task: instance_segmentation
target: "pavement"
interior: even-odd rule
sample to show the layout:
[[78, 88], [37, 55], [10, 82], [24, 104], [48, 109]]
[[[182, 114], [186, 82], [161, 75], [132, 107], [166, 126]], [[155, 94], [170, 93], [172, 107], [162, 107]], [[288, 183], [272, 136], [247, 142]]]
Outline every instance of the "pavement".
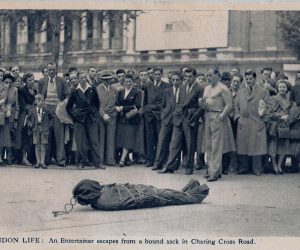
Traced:
[[[0, 168], [1, 177], [0, 188], [0, 213], [1, 217], [0, 230], [0, 235], [37, 235], [41, 237], [63, 235], [86, 237], [97, 237], [112, 238], [121, 237], [134, 238], [147, 236], [152, 239], [175, 236], [180, 237], [283, 237], [300, 237], [300, 173], [277, 176], [270, 174], [265, 174], [261, 176], [228, 174], [218, 181], [209, 183], [202, 177], [203, 171], [195, 171], [193, 175], [187, 176], [180, 170], [173, 174], [158, 174], [150, 169], [137, 165], [122, 168], [116, 167], [109, 167], [105, 170], [89, 168], [80, 170], [75, 167], [60, 168], [53, 166], [46, 170], [19, 166], [5, 167]], [[66, 215], [54, 217], [51, 211], [62, 210], [72, 196], [72, 188], [83, 179], [93, 179], [105, 184], [112, 183], [127, 183], [152, 185], [159, 188], [169, 188], [179, 190], [192, 178], [198, 179], [201, 184], [207, 183], [211, 191], [208, 196], [201, 204], [191, 205], [173, 206], [145, 209], [122, 211], [95, 211], [89, 206], [75, 205], [73, 211]]]

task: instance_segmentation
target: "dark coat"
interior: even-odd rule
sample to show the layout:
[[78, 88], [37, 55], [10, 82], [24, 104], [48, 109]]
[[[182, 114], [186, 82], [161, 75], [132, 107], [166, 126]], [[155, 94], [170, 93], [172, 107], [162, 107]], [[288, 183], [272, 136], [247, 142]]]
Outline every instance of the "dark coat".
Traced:
[[125, 90], [124, 89], [118, 92], [117, 99], [117, 106], [123, 106], [123, 110], [118, 115], [117, 121], [120, 123], [127, 124], [138, 124], [140, 121], [140, 115], [137, 115], [128, 120], [126, 117], [126, 113], [127, 113], [135, 108], [140, 109], [141, 105], [141, 95], [142, 97], [141, 91], [136, 88], [132, 88], [130, 92], [127, 96], [128, 97], [124, 98], [125, 94]]
[[20, 114], [22, 112], [29, 112], [29, 111], [31, 107], [34, 103], [36, 91], [33, 91], [33, 93], [30, 92], [26, 84], [25, 86], [21, 87], [18, 91], [19, 110]]
[[[58, 95], [59, 100], [62, 101], [67, 97], [69, 92], [67, 84], [66, 85], [64, 79], [58, 76], [55, 78]], [[43, 95], [45, 99], [47, 96], [47, 91], [49, 79], [49, 77], [47, 76], [39, 80], [38, 85], [38, 93]]]
[[99, 114], [100, 103], [96, 88], [93, 86], [87, 89], [84, 94], [79, 88], [77, 88], [71, 93], [68, 101], [66, 107], [66, 109], [69, 114], [73, 119], [75, 121], [80, 123], [85, 124], [88, 118], [89, 120], [93, 122], [99, 122], [100, 117]]
[[152, 121], [150, 120], [155, 119], [160, 120], [162, 105], [163, 91], [170, 86], [168, 84], [162, 81], [159, 87], [155, 87], [153, 83], [152, 82], [148, 84], [147, 85], [145, 89], [145, 105], [144, 109], [145, 113], [145, 117], [147, 121]]
[[186, 95], [186, 90], [187, 86], [186, 85], [182, 85], [180, 86], [179, 95], [179, 102], [176, 106], [173, 117], [175, 126], [180, 126], [183, 120], [185, 119], [190, 126], [193, 127], [198, 126], [200, 114], [204, 111], [200, 109], [199, 110], [198, 99], [203, 96], [203, 88], [201, 88], [198, 84], [194, 84], [192, 90], [187, 94]]
[[175, 107], [176, 103], [176, 99], [174, 93], [173, 87], [169, 87], [171, 88], [166, 88], [163, 93], [162, 107], [161, 116], [161, 121], [165, 126], [172, 125], [173, 125], [173, 114]]

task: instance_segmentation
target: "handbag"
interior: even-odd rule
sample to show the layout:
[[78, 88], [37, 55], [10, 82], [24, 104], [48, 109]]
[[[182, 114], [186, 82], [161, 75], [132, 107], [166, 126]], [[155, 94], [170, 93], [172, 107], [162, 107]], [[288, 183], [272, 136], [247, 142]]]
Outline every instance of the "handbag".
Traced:
[[290, 139], [291, 137], [291, 132], [289, 126], [285, 121], [281, 121], [278, 125], [277, 130], [278, 134], [278, 138], [285, 139]]
[[270, 136], [277, 136], [277, 131], [278, 123], [274, 121], [269, 121], [267, 124], [267, 131]]

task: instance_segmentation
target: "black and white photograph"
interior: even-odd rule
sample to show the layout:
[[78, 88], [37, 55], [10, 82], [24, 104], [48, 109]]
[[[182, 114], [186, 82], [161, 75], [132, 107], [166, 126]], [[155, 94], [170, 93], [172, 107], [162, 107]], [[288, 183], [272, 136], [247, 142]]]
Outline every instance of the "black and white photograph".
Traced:
[[165, 1], [116, 2], [68, 1], [34, 1], [3, 5], [0, 9], [0, 220], [0, 249], [278, 249], [299, 249], [300, 237], [300, 25], [300, 5], [254, 5], [211, 5], [204, 1], [177, 2]]

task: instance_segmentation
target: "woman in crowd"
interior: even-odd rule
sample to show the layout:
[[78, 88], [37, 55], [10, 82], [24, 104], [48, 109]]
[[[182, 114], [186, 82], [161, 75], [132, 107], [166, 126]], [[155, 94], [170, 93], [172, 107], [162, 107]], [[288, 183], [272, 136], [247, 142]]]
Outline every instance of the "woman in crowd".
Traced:
[[25, 73], [23, 76], [24, 87], [23, 85], [18, 91], [18, 98], [20, 110], [19, 111], [19, 116], [17, 129], [16, 134], [16, 138], [15, 149], [21, 150], [22, 154], [22, 164], [26, 166], [31, 165], [28, 160], [29, 155], [33, 156], [32, 143], [32, 137], [28, 128], [24, 127], [26, 117], [28, 114], [34, 103], [36, 92], [34, 88], [34, 75], [31, 73]]
[[140, 116], [138, 110], [141, 106], [141, 91], [133, 87], [133, 76], [130, 74], [126, 74], [124, 82], [124, 89], [118, 92], [117, 101], [117, 110], [119, 114], [117, 118], [116, 146], [118, 148], [122, 148], [122, 153], [121, 158], [119, 164], [120, 167], [124, 167], [126, 158], [128, 154], [131, 150], [135, 148], [136, 141], [136, 137], [140, 120]]
[[268, 145], [268, 153], [270, 156], [272, 161], [273, 171], [274, 174], [283, 174], [282, 165], [286, 155], [291, 153], [289, 142], [289, 139], [284, 138], [280, 138], [280, 134], [275, 133], [271, 130], [280, 126], [284, 125], [288, 126], [289, 115], [289, 111], [292, 106], [292, 102], [290, 100], [290, 92], [291, 84], [286, 80], [279, 80], [276, 86], [278, 91], [277, 95], [271, 97], [271, 101], [269, 109], [271, 116], [268, 128], [269, 128]]
[[6, 150], [7, 164], [10, 165], [12, 164], [12, 151], [14, 144], [16, 133], [17, 124], [19, 108], [18, 99], [18, 92], [16, 87], [14, 87], [15, 77], [10, 73], [4, 73], [3, 80], [2, 84], [7, 87], [7, 96], [4, 107], [4, 125], [0, 126], [0, 150], [1, 154], [0, 163], [3, 163], [2, 158], [2, 154], [4, 147]]

